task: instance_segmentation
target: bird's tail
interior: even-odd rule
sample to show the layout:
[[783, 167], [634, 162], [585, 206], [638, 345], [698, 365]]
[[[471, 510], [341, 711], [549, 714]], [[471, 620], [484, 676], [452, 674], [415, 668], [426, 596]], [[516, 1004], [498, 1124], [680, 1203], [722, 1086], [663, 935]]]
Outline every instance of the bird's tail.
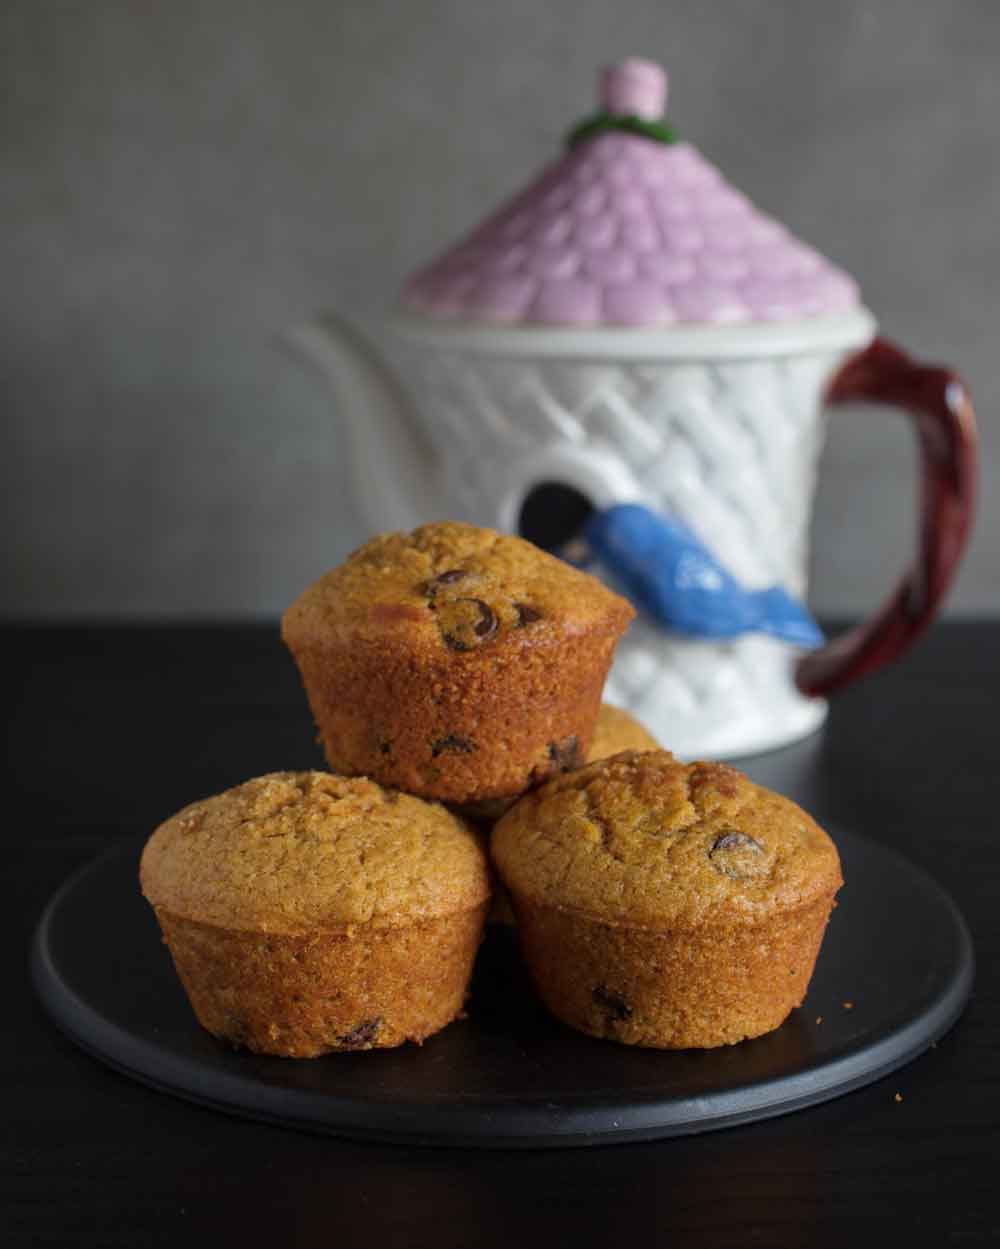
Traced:
[[815, 648], [823, 643], [824, 635], [810, 613], [781, 586], [774, 586], [767, 589], [748, 592], [748, 606], [755, 621], [756, 630], [802, 648]]

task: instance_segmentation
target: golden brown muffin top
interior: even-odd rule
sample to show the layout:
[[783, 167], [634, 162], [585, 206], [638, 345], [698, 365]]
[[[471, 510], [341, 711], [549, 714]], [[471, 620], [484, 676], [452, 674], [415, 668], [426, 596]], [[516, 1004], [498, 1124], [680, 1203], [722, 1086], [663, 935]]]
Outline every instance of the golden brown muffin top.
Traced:
[[464, 910], [483, 903], [490, 895], [489, 870], [480, 839], [465, 823], [439, 805], [384, 789], [366, 778], [346, 778], [316, 771], [273, 773], [188, 806], [157, 828], [144, 849], [140, 872], [143, 892], [149, 901], [182, 917], [222, 927], [293, 935], [360, 924], [389, 927]]
[[439, 651], [468, 652], [484, 650], [505, 637], [534, 642], [557, 633], [561, 638], [602, 628], [620, 635], [635, 613], [631, 606], [597, 580], [519, 538], [458, 522], [427, 523], [409, 534], [395, 533], [374, 537], [306, 590], [288, 610], [281, 625], [285, 641], [329, 637], [382, 639], [393, 636], [422, 641]]
[[660, 744], [646, 728], [631, 714], [608, 703], [601, 703], [592, 744], [586, 762], [595, 762], [627, 750], [640, 751], [660, 749]]
[[581, 912], [612, 923], [660, 928], [749, 923], [814, 900], [842, 884], [838, 855], [832, 841], [804, 811], [787, 799], [751, 783], [742, 773], [724, 764], [701, 762], [684, 765], [667, 751], [626, 752], [559, 777], [521, 799], [494, 828], [490, 848], [501, 876], [512, 891], [536, 903]]

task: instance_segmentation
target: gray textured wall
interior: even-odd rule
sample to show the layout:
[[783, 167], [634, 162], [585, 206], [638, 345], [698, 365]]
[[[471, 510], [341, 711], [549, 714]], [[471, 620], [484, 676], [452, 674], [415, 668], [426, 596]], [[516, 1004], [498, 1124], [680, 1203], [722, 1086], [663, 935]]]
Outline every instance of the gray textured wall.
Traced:
[[[342, 446], [327, 399], [310, 375], [274, 346], [278, 330], [311, 310], [332, 304], [371, 328], [406, 273], [469, 225], [552, 155], [567, 125], [592, 108], [596, 67], [622, 54], [649, 54], [668, 64], [673, 120], [750, 196], [861, 278], [866, 298], [887, 331], [913, 349], [963, 370], [977, 398], [984, 440], [984, 489], [977, 536], [951, 604], [958, 610], [1000, 610], [1000, 467], [992, 434], [998, 395], [1000, 8], [993, 0], [866, 0], [828, 4], [802, 0], [547, 0], [409, 2], [310, 0], [289, 4], [8, 0], [0, 9], [2, 203], [0, 314], [5, 408], [3, 614], [22, 616], [137, 614], [272, 615], [362, 536], [351, 514]], [[814, 601], [821, 610], [858, 610], [875, 601], [895, 574], [913, 534], [913, 454], [904, 422], [868, 412], [839, 417], [832, 431], [817, 510]]]

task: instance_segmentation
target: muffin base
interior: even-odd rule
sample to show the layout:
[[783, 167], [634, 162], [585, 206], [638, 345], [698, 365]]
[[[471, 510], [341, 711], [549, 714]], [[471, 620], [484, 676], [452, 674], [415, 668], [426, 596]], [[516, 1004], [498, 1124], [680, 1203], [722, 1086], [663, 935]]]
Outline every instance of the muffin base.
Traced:
[[161, 907], [155, 908], [162, 933], [197, 1019], [207, 1031], [235, 1046], [260, 1053], [291, 1057], [315, 1057], [325, 1053], [395, 1047], [407, 1041], [421, 1042], [456, 1018], [462, 1011], [488, 907], [486, 902], [476, 908], [413, 924], [377, 929], [363, 925], [305, 936], [294, 936], [224, 929], [175, 915]]
[[641, 1047], [667, 1049], [712, 1048], [759, 1036], [777, 1028], [806, 995], [833, 902], [832, 892], [790, 913], [757, 925], [707, 927], [693, 931], [665, 931], [613, 925], [582, 915], [513, 898], [523, 955], [540, 997], [551, 1013], [568, 1025], [589, 1035]]

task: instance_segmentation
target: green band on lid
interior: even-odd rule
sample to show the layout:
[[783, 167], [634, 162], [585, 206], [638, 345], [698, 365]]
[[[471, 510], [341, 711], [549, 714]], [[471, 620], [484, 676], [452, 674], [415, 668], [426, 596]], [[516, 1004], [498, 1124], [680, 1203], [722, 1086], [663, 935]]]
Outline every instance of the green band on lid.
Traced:
[[679, 136], [672, 126], [663, 121], [645, 121], [633, 115], [619, 115], [606, 112], [600, 112], [577, 125], [568, 135], [566, 144], [570, 147], [608, 131], [619, 131], [639, 136], [666, 145], [679, 141]]

